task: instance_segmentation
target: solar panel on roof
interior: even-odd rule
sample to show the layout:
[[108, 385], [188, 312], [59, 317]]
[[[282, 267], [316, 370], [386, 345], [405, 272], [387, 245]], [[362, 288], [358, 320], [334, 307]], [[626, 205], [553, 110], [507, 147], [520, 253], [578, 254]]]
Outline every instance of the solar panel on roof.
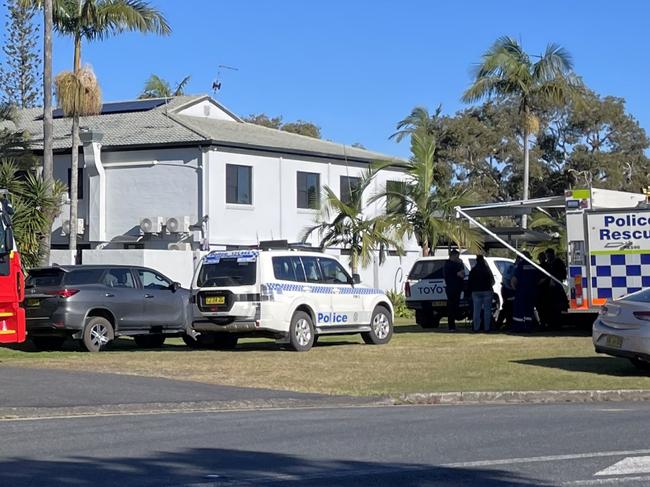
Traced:
[[[139, 100], [119, 102], [110, 102], [102, 105], [101, 114], [110, 114], [147, 111], [158, 107], [166, 103], [166, 99], [142, 99], [144, 100]], [[57, 109], [53, 111], [53, 118], [63, 118], [64, 116], [62, 109]]]

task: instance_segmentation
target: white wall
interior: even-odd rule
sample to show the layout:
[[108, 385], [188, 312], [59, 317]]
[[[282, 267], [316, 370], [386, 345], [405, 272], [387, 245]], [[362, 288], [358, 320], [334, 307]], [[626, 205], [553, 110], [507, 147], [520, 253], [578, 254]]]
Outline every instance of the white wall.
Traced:
[[139, 224], [142, 217], [153, 216], [190, 216], [192, 225], [197, 222], [201, 196], [199, 191], [201, 177], [198, 162], [201, 153], [198, 148], [179, 148], [139, 151], [117, 152], [102, 152], [102, 161], [106, 176], [106, 231], [108, 239], [121, 235], [139, 235]]
[[105, 250], [84, 250], [82, 254], [83, 264], [99, 264], [128, 265], [149, 267], [158, 271], [174, 281], [180, 282], [183, 287], [190, 288], [193, 272], [194, 253], [190, 251], [146, 250]]
[[221, 120], [234, 121], [235, 119], [232, 115], [228, 113], [211, 100], [207, 100], [200, 102], [178, 112], [176, 112], [180, 115], [214, 119]]

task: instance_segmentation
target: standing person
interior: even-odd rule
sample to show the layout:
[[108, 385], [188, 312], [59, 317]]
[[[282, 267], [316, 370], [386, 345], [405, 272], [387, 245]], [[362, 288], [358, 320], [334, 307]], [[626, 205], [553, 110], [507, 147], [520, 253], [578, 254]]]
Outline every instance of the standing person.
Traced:
[[[562, 319], [562, 312], [567, 310], [569, 305], [567, 296], [563, 286], [554, 280], [549, 278], [547, 281], [547, 301], [548, 303], [546, 315], [546, 322], [548, 327], [554, 329], [560, 328]], [[561, 282], [565, 281], [567, 277], [567, 269], [563, 260], [556, 256], [554, 249], [550, 248], [546, 250], [547, 266], [548, 272], [556, 279]]]
[[[541, 328], [542, 327], [548, 326], [549, 318], [549, 297], [550, 279], [546, 276], [542, 274], [540, 283], [537, 290], [536, 308], [538, 312], [539, 319]], [[550, 269], [549, 262], [547, 258], [547, 250], [538, 254], [538, 263], [543, 269], [550, 273]]]
[[[531, 332], [535, 321], [535, 307], [537, 290], [542, 280], [542, 274], [530, 263], [521, 259], [515, 271], [512, 281], [515, 292], [513, 315], [513, 331], [520, 332]], [[523, 255], [531, 260], [531, 254], [524, 250]]]
[[504, 325], [510, 328], [512, 327], [513, 305], [514, 301], [515, 291], [512, 285], [512, 280], [516, 267], [521, 260], [518, 256], [512, 265], [508, 266], [503, 275], [502, 278], [501, 294], [503, 301], [502, 307], [499, 313], [496, 325], [497, 329]]
[[447, 300], [447, 307], [448, 327], [449, 331], [456, 331], [455, 321], [459, 311], [460, 298], [463, 288], [465, 273], [465, 268], [460, 259], [460, 253], [456, 250], [452, 250], [443, 268], [443, 276], [445, 281]]
[[478, 332], [481, 328], [481, 311], [483, 318], [483, 328], [485, 332], [489, 332], [492, 316], [492, 307], [493, 287], [495, 282], [494, 277], [483, 255], [478, 255], [475, 265], [469, 273], [468, 286], [471, 293], [473, 305], [473, 331]]

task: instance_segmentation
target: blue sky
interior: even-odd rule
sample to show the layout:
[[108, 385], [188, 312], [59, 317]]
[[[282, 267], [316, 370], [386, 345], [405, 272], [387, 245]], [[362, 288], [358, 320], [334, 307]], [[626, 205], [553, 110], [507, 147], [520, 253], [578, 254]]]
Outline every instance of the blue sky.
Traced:
[[[625, 97], [628, 109], [646, 129], [650, 128], [650, 107], [646, 87], [650, 79], [650, 3], [638, 1], [614, 2], [601, 0], [524, 2], [519, 1], [335, 0], [322, 1], [308, 0], [151, 0], [166, 16], [175, 32], [167, 38], [131, 34], [84, 46], [83, 61], [93, 66], [100, 80], [105, 101], [136, 98], [146, 78], [153, 72], [174, 83], [191, 74], [190, 93], [209, 93], [220, 64], [237, 67], [239, 71], [221, 70], [222, 89], [215, 97], [241, 116], [259, 112], [283, 116], [285, 121], [310, 120], [321, 126], [324, 138], [348, 144], [359, 142], [371, 149], [402, 156], [408, 155], [408, 145], [387, 140], [398, 122], [417, 104], [433, 109], [440, 103], [448, 114], [464, 107], [459, 98], [470, 82], [470, 68], [498, 36], [511, 35], [520, 39], [528, 53], [540, 53], [549, 41], [561, 44], [573, 55], [576, 70], [590, 87], [601, 93]], [[72, 47], [67, 40], [55, 39], [54, 72], [71, 67]]]

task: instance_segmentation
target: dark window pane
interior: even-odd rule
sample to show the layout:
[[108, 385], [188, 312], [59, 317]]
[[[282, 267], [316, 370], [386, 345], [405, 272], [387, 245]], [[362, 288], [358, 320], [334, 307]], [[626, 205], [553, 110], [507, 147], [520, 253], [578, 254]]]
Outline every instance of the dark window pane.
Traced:
[[290, 257], [273, 257], [272, 260], [275, 278], [279, 280], [296, 281], [295, 269]]
[[226, 166], [226, 202], [234, 204], [252, 204], [252, 167], [228, 164]]
[[386, 209], [387, 213], [404, 213], [406, 210], [406, 200], [400, 195], [403, 195], [405, 187], [405, 183], [402, 181], [386, 181], [386, 188], [387, 195], [386, 202]]
[[[78, 198], [79, 200], [83, 199], [83, 181], [84, 169], [79, 167], [78, 172], [78, 185], [77, 183]], [[70, 196], [71, 178], [72, 173], [70, 168], [67, 171], [67, 178], [68, 196]]]
[[305, 271], [301, 259], [298, 257], [290, 257], [293, 266], [296, 278], [296, 281], [301, 282], [306, 282]]
[[319, 209], [320, 205], [320, 175], [316, 173], [297, 172], [297, 204], [298, 208], [311, 209]]
[[307, 282], [319, 283], [322, 282], [322, 277], [319, 265], [317, 259], [314, 257], [301, 257]]
[[58, 286], [61, 284], [64, 272], [59, 269], [44, 269], [42, 270], [34, 270], [30, 271], [26, 280], [26, 287], [41, 286]]
[[357, 177], [340, 176], [340, 198], [343, 203], [348, 204], [351, 202], [353, 192], [359, 187], [361, 179]]
[[330, 259], [325, 259], [321, 258], [319, 261], [324, 280], [325, 283], [332, 284], [349, 284], [350, 278], [344, 268], [336, 260]]
[[202, 287], [237, 286], [250, 285], [255, 284], [256, 278], [256, 262], [240, 262], [235, 258], [222, 258], [216, 263], [205, 264], [202, 266], [197, 279], [197, 286]]
[[99, 283], [104, 271], [103, 269], [84, 269], [82, 270], [77, 270], [71, 271], [66, 274], [64, 278], [65, 285], [73, 285], [94, 284]]
[[443, 270], [445, 261], [441, 260], [424, 260], [416, 263], [413, 267], [408, 277], [409, 280], [432, 279], [443, 279]]

